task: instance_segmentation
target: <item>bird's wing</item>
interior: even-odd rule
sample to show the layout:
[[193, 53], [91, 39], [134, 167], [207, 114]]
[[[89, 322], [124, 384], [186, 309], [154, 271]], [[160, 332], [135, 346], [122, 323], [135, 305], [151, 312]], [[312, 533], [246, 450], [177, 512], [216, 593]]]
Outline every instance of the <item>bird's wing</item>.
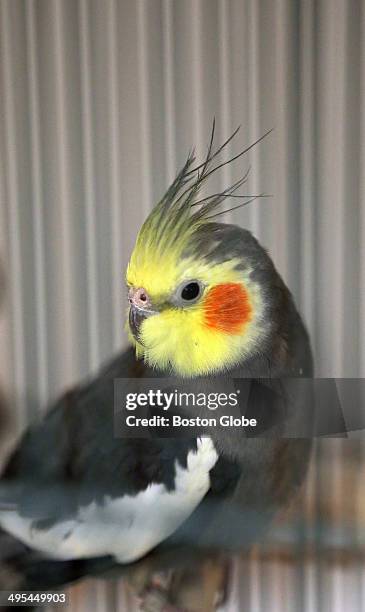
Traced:
[[193, 511], [210, 488], [209, 472], [218, 459], [211, 439], [116, 439], [113, 430], [114, 378], [128, 375], [133, 361], [129, 351], [115, 360], [93, 381], [63, 396], [51, 410], [43, 422], [28, 431], [7, 465], [0, 483], [0, 525], [29, 545], [61, 558], [90, 557], [111, 554], [124, 562], [138, 558], [172, 533]]

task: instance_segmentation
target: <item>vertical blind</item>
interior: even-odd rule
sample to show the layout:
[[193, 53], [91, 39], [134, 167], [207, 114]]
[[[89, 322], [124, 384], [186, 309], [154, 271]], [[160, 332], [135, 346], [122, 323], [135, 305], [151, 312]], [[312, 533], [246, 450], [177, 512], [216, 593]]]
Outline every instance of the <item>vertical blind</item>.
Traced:
[[[365, 376], [365, 6], [358, 0], [0, 0], [0, 253], [6, 289], [0, 320], [0, 379], [11, 396], [21, 427], [46, 407], [48, 402], [66, 387], [95, 371], [97, 366], [125, 344], [124, 322], [126, 306], [124, 271], [138, 228], [194, 145], [199, 156], [205, 153], [214, 116], [217, 124], [217, 144], [227, 138], [238, 125], [242, 126], [228, 153], [234, 154], [273, 128], [273, 132], [249, 153], [212, 180], [211, 190], [225, 186], [250, 169], [246, 193], [272, 195], [228, 215], [227, 219], [250, 229], [267, 248], [294, 295], [311, 334], [318, 376], [356, 377]], [[233, 601], [229, 610], [266, 610], [259, 558], [251, 562], [251, 604]], [[329, 582], [340, 595], [327, 605], [330, 610], [343, 610], [350, 592], [341, 570], [335, 570]], [[346, 440], [323, 443], [324, 455], [334, 457], [333, 477], [342, 457], [351, 442]], [[304, 574], [305, 610], [328, 609], [312, 602], [319, 588], [308, 572]], [[108, 608], [112, 594], [97, 587], [99, 608]], [[284, 610], [277, 584], [269, 598], [278, 610]], [[82, 587], [84, 595], [74, 606], [86, 606], [94, 585]], [[113, 596], [120, 609], [133, 609], [114, 590]], [[292, 566], [288, 566], [285, 585], [290, 590]], [[357, 569], [358, 593], [365, 575]], [[288, 594], [287, 610], [294, 610]]]

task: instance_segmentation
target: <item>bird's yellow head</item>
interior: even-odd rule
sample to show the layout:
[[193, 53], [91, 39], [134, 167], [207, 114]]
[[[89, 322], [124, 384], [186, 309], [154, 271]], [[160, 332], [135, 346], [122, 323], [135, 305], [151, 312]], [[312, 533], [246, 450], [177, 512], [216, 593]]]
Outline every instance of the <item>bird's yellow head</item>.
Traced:
[[216, 223], [217, 206], [239, 188], [245, 177], [219, 194], [198, 200], [200, 188], [212, 171], [211, 164], [218, 154], [212, 152], [212, 140], [207, 158], [199, 168], [191, 169], [194, 158], [190, 155], [185, 165], [161, 201], [152, 211], [140, 231], [127, 270], [130, 303], [129, 318], [130, 337], [136, 348], [137, 356], [143, 357], [148, 364], [161, 370], [187, 377], [227, 371], [257, 351], [268, 333], [266, 287], [273, 274], [273, 267], [270, 259], [249, 232], [235, 226]]

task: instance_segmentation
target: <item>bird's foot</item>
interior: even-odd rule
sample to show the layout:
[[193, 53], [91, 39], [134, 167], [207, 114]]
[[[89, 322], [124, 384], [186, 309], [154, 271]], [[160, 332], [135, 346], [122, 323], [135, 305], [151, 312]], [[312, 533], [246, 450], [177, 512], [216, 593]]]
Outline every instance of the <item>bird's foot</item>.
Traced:
[[166, 572], [160, 572], [152, 575], [150, 584], [141, 597], [140, 610], [142, 612], [186, 612], [182, 608], [174, 606], [170, 601], [170, 590], [173, 577], [173, 571], [168, 571]]

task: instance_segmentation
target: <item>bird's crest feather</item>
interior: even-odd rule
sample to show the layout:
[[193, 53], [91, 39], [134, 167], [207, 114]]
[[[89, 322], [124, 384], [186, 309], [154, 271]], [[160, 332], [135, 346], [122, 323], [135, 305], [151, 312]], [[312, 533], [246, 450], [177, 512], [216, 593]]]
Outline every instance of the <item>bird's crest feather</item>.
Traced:
[[[234, 132], [220, 147], [214, 150], [215, 122], [214, 120], [206, 158], [202, 163], [194, 167], [195, 157], [194, 151], [190, 152], [184, 165], [161, 200], [153, 209], [141, 228], [129, 265], [129, 269], [145, 265], [151, 258], [175, 254], [177, 258], [189, 243], [192, 236], [196, 230], [216, 217], [224, 213], [246, 205], [254, 200], [265, 196], [264, 194], [252, 195], [237, 194], [238, 189], [247, 181], [249, 170], [238, 180], [222, 191], [203, 198], [199, 199], [202, 188], [210, 177], [225, 165], [230, 164], [244, 155], [272, 131], [266, 133], [253, 143], [236, 155], [225, 161], [217, 163], [220, 155], [239, 132], [239, 126]], [[242, 200], [240, 204], [228, 210], [219, 210], [220, 205], [228, 198], [238, 198]]]

